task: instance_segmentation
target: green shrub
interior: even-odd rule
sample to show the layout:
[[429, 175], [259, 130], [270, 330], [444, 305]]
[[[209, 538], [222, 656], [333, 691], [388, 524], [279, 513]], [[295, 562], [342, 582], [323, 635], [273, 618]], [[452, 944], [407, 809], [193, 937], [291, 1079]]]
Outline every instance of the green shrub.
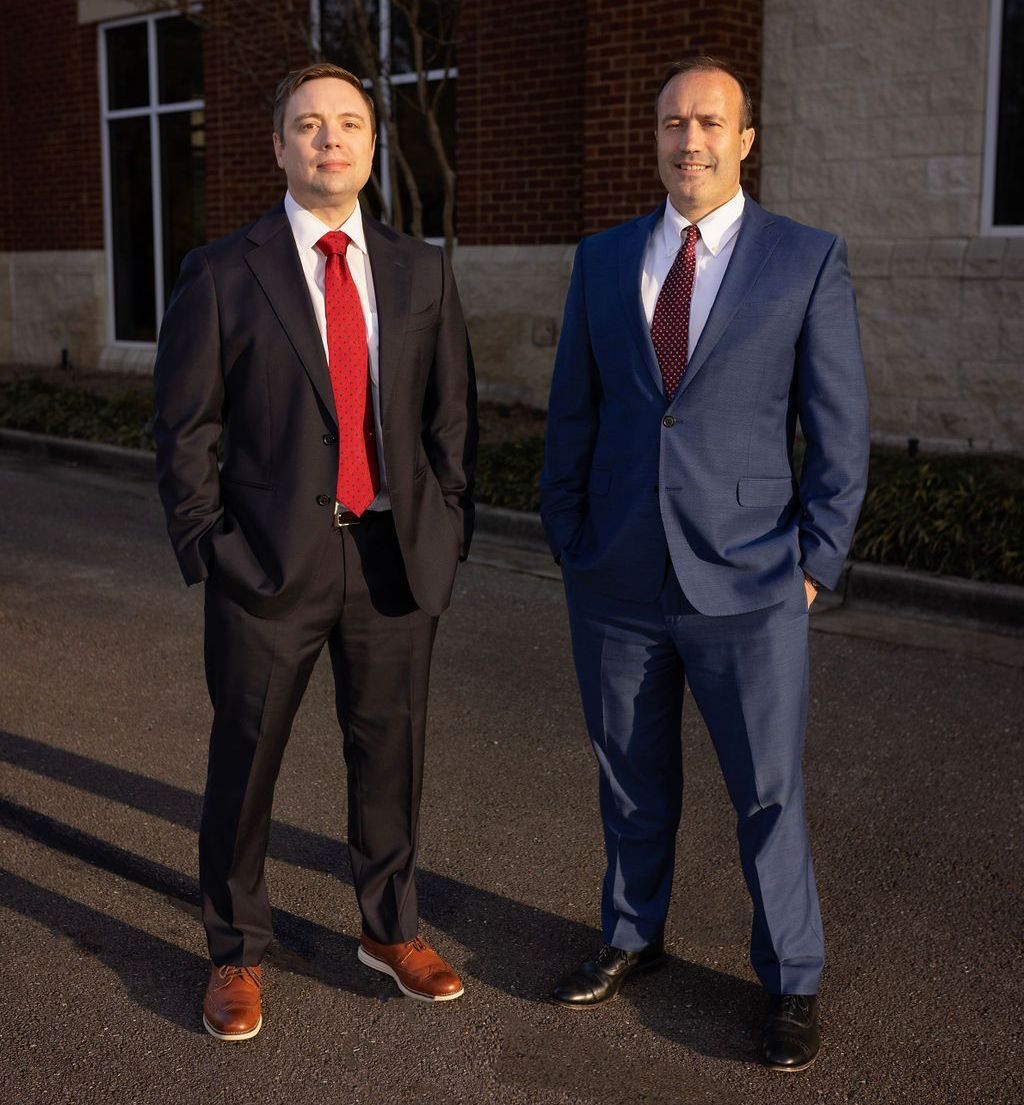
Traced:
[[[868, 491], [851, 551], [852, 558], [994, 582], [1024, 583], [1024, 460], [1007, 457], [964, 455], [910, 457], [902, 453], [878, 449], [872, 452]], [[152, 450], [151, 402], [147, 394], [132, 390], [111, 396], [30, 380], [0, 384], [0, 426]], [[538, 480], [543, 461], [543, 438], [531, 436], [498, 444], [483, 444], [479, 452], [476, 481], [477, 496], [481, 502], [529, 512], [538, 510]], [[799, 471], [802, 450], [797, 447], [793, 466]]]
[[851, 551], [852, 558], [984, 580], [1024, 584], [1024, 462], [1013, 458], [953, 455], [910, 458], [905, 455], [881, 450], [872, 453], [868, 490]]
[[130, 390], [110, 396], [30, 379], [0, 384], [0, 423], [3, 427], [64, 437], [96, 441], [127, 447], [153, 449], [153, 441], [150, 428], [152, 417], [152, 402], [148, 395]]
[[480, 502], [525, 511], [537, 511], [539, 504], [538, 482], [543, 463], [543, 437], [528, 437], [520, 440], [491, 445], [483, 444], [479, 448], [476, 473], [476, 495]]

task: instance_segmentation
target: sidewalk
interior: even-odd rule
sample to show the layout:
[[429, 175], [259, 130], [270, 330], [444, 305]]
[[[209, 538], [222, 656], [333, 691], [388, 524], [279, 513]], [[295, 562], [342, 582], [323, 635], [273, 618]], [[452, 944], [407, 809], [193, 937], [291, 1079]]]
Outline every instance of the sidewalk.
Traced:
[[[1024, 587], [980, 582], [878, 564], [848, 561], [842, 581], [833, 596], [823, 595], [824, 605], [898, 613], [903, 616], [955, 625], [968, 630], [1024, 637]], [[129, 474], [152, 480], [155, 475], [155, 459], [151, 452], [0, 428], [0, 447], [54, 460]], [[546, 553], [547, 547], [538, 515], [483, 505], [477, 507], [477, 533], [494, 541], [534, 553]], [[552, 574], [558, 574], [552, 563]]]

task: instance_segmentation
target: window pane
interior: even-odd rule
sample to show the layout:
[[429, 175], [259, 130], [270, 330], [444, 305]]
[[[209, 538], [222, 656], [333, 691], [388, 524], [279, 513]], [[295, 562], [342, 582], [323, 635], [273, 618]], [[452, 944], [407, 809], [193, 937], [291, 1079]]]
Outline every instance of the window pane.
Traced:
[[160, 118], [161, 168], [164, 286], [165, 306], [176, 281], [182, 259], [189, 250], [205, 241], [205, 136], [203, 111], [167, 114]]
[[143, 22], [105, 30], [106, 41], [108, 104], [110, 109], [117, 109], [147, 106], [149, 102], [147, 24]]
[[363, 0], [362, 7], [366, 14], [365, 29], [356, 17], [357, 9], [352, 0], [321, 0], [321, 37], [325, 59], [339, 65], [362, 78], [371, 77], [378, 51], [379, 34], [378, 0]]
[[156, 23], [159, 100], [163, 104], [187, 101], [203, 98], [203, 63], [201, 31], [198, 25], [183, 17], [160, 19]]
[[[325, 57], [363, 77], [369, 76], [375, 67], [379, 48], [380, 9], [383, 5], [382, 0], [360, 0], [366, 15], [365, 27], [357, 18], [358, 5], [355, 0], [321, 0], [321, 34]], [[454, 34], [453, 26], [457, 12], [457, 0], [421, 0], [418, 24], [423, 33], [423, 59], [426, 70], [445, 68], [448, 42]], [[399, 5], [392, 2], [388, 6], [391, 27], [390, 58], [390, 73], [397, 75], [413, 72], [414, 68], [414, 48], [407, 18]], [[367, 49], [374, 60], [368, 62], [365, 56]]]
[[1020, 186], [1024, 171], [1024, 0], [1004, 0], [998, 118], [994, 220], [996, 226], [1024, 226], [1024, 189]]
[[118, 340], [155, 341], [155, 308], [154, 257], [152, 231], [152, 183], [149, 117], [116, 120], [109, 123], [110, 176], [114, 281], [115, 335]]
[[[422, 34], [423, 65], [425, 70], [444, 68], [446, 64], [448, 39], [454, 34], [453, 25], [456, 5], [450, 0], [422, 0], [420, 7], [417, 24]], [[412, 36], [407, 17], [398, 5], [391, 4], [391, 73], [396, 74], [415, 72], [415, 56]]]
[[[423, 232], [425, 237], [443, 237], [444, 178], [428, 134], [425, 118], [419, 107], [416, 97], [415, 85], [401, 83], [393, 88], [402, 153], [412, 167], [423, 208]], [[436, 112], [450, 167], [455, 168], [455, 85], [453, 80], [448, 80], [440, 99]], [[400, 174], [400, 183], [405, 225], [402, 229], [409, 233], [413, 230], [410, 192]], [[436, 92], [437, 82], [431, 82], [429, 89], [431, 96]]]

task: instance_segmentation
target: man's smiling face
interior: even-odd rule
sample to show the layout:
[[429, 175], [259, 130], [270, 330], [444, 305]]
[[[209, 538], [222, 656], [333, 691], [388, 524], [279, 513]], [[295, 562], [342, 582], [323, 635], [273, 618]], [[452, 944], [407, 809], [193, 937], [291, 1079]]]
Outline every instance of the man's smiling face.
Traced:
[[659, 173], [673, 205], [689, 222], [695, 222], [731, 199], [739, 188], [740, 164], [750, 151], [755, 130], [743, 127], [743, 98], [739, 85], [729, 74], [716, 70], [690, 72], [676, 76], [665, 86], [658, 100], [656, 133]]

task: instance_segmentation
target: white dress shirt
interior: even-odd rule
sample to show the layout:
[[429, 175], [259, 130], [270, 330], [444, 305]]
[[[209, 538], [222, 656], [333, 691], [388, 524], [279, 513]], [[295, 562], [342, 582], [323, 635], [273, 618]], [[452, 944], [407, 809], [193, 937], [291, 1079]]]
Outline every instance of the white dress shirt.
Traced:
[[[700, 235], [696, 245], [696, 270], [690, 310], [688, 342], [688, 359], [692, 354], [706, 323], [731, 257], [742, 219], [745, 199], [740, 189], [733, 198], [697, 222]], [[663, 217], [654, 228], [647, 243], [642, 271], [641, 292], [647, 323], [651, 323], [659, 293], [683, 240], [683, 233], [690, 224], [674, 207], [668, 198]]]
[[379, 491], [368, 510], [390, 510], [384, 460], [379, 391], [379, 341], [378, 320], [371, 267], [367, 251], [361, 211], [358, 202], [349, 218], [338, 227], [330, 227], [309, 211], [298, 204], [288, 191], [285, 196], [284, 205], [295, 242], [326, 355], [329, 359], [325, 305], [325, 281], [326, 257], [314, 247], [323, 235], [333, 230], [343, 231], [350, 239], [345, 258], [361, 303], [366, 329], [379, 477]]

